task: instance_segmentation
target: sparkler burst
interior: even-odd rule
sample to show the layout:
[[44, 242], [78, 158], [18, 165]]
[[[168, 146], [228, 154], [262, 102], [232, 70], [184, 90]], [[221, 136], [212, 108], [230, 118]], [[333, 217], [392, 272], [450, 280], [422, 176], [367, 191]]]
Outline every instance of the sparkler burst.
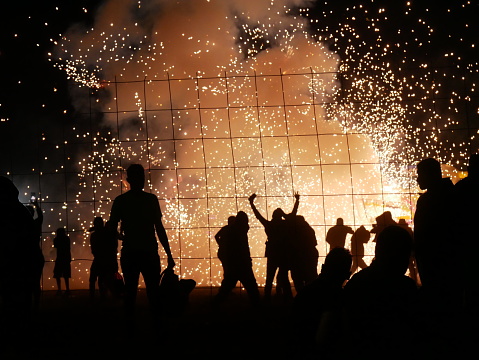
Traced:
[[[363, 2], [267, 1], [141, 1], [119, 0], [103, 2], [96, 10], [92, 25], [74, 24], [60, 37], [52, 40], [51, 62], [70, 79], [76, 125], [67, 135], [73, 138], [71, 158], [80, 179], [70, 181], [75, 192], [74, 200], [65, 202], [72, 219], [68, 228], [82, 234], [77, 241], [88, 258], [88, 230], [95, 215], [108, 216], [112, 199], [128, 187], [120, 172], [132, 162], [142, 163], [149, 171], [148, 188], [160, 197], [165, 223], [182, 276], [195, 278], [199, 285], [218, 285], [221, 275], [213, 234], [238, 210], [246, 210], [250, 216], [250, 239], [259, 283], [264, 283], [264, 231], [249, 210], [248, 195], [258, 193], [258, 207], [268, 217], [277, 206], [289, 211], [295, 191], [301, 194], [300, 212], [315, 228], [321, 257], [328, 251], [323, 237], [339, 216], [354, 227], [370, 226], [383, 211], [390, 210], [395, 218], [411, 218], [417, 193], [412, 166], [422, 158], [433, 156], [448, 166], [449, 175], [459, 176], [472, 152], [477, 152], [478, 103], [475, 95], [477, 64], [468, 60], [477, 50], [472, 41], [475, 27], [469, 16], [477, 10], [478, 2], [464, 1], [445, 7], [430, 3], [370, 1]], [[454, 24], [449, 33], [436, 22], [439, 18]], [[373, 243], [365, 251], [373, 255]]]

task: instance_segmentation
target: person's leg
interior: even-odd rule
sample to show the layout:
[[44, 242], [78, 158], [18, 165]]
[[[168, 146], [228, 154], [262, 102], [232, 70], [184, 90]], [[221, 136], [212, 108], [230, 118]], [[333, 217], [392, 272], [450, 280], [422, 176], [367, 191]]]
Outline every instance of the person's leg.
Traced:
[[64, 277], [66, 289], [65, 295], [70, 295], [70, 291], [69, 280], [71, 277], [71, 263], [70, 261], [67, 263], [65, 263]]
[[56, 277], [55, 280], [56, 280], [57, 288], [57, 294], [60, 294], [61, 292], [61, 277]]
[[141, 264], [141, 272], [144, 278], [147, 295], [150, 306], [154, 309], [158, 307], [159, 297], [159, 287], [161, 275], [161, 265], [159, 255], [156, 253], [147, 253], [143, 254]]
[[107, 276], [107, 269], [105, 265], [105, 261], [102, 259], [98, 264], [98, 285], [100, 296], [103, 298], [105, 298], [107, 294], [108, 279]]
[[280, 266], [278, 272], [277, 279], [277, 283], [280, 288], [281, 288], [283, 297], [285, 300], [289, 300], [293, 298], [290, 281], [289, 280], [289, 269], [285, 266]]
[[42, 292], [41, 284], [41, 280], [43, 272], [44, 264], [45, 263], [43, 255], [41, 255], [38, 260], [37, 264], [36, 265], [36, 273], [33, 279], [32, 289], [33, 295], [33, 303], [35, 311], [38, 310], [40, 304], [40, 300]]
[[65, 289], [66, 287], [65, 294], [65, 295], [69, 295], [70, 293], [69, 281], [69, 277], [65, 277], [64, 279], [65, 283]]
[[98, 278], [98, 267], [96, 259], [93, 259], [92, 264], [90, 268], [89, 284], [89, 288], [90, 296], [93, 297], [94, 297], [95, 293], [95, 288], [96, 282]]
[[122, 251], [120, 259], [121, 268], [123, 273], [124, 281], [124, 307], [127, 324], [128, 326], [133, 325], [135, 304], [140, 272], [140, 268], [138, 264], [138, 260], [134, 253]]
[[276, 262], [272, 259], [271, 258], [267, 258], [266, 278], [264, 290], [264, 295], [266, 300], [269, 301], [271, 298], [272, 287], [275, 275], [277, 270], [277, 266]]
[[255, 306], [259, 304], [260, 300], [260, 296], [258, 287], [257, 283], [252, 267], [248, 267], [243, 270], [241, 275], [240, 280], [246, 290], [251, 303], [251, 304]]
[[304, 287], [305, 283], [305, 273], [303, 264], [296, 264], [292, 266], [291, 267], [291, 276], [296, 292], [298, 292]]
[[[162, 318], [162, 307], [163, 303], [160, 303], [160, 290], [161, 268], [160, 259], [157, 252], [153, 253], [146, 253], [142, 255], [141, 266], [141, 273], [145, 282], [146, 291], [154, 328], [161, 331], [164, 329]], [[165, 309], [167, 314], [169, 314], [168, 310], [172, 309]]]

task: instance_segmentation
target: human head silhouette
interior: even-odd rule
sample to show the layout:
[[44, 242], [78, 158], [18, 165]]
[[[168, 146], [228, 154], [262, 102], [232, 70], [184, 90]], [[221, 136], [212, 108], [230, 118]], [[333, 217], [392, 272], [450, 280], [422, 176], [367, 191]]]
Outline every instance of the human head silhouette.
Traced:
[[132, 190], [142, 190], [144, 186], [145, 182], [145, 171], [142, 165], [140, 164], [133, 164], [128, 167], [127, 172], [127, 179], [126, 179], [130, 185]]
[[243, 211], [239, 211], [236, 216], [234, 223], [235, 228], [241, 230], [246, 230], [246, 232], [249, 228], [249, 220], [247, 214]]
[[56, 232], [57, 237], [61, 237], [66, 236], [66, 233], [65, 228], [58, 228]]
[[6, 177], [2, 176], [0, 176], [0, 201], [18, 201], [19, 190], [18, 192], [18, 190], [11, 180]]
[[247, 214], [243, 211], [239, 211], [236, 216], [235, 222], [238, 223], [244, 223], [248, 224], [248, 218]]
[[340, 281], [344, 281], [348, 279], [351, 274], [352, 256], [349, 250], [342, 247], [336, 247], [329, 251], [321, 268], [321, 274], [329, 276], [334, 278]]
[[410, 255], [412, 248], [412, 237], [402, 226], [392, 225], [386, 227], [377, 237], [375, 250], [375, 263], [390, 273], [400, 274], [404, 274], [408, 268]]
[[228, 225], [234, 225], [236, 218], [236, 216], [229, 216], [228, 219]]
[[344, 220], [341, 218], [337, 218], [336, 222], [336, 226], [337, 225], [341, 226], [344, 225]]
[[274, 210], [272, 215], [272, 219], [277, 220], [278, 220], [284, 217], [285, 213], [284, 212], [281, 208], [278, 208]]
[[102, 217], [95, 217], [93, 224], [93, 228], [96, 229], [102, 228], [104, 225], [104, 223]]
[[432, 158], [428, 158], [419, 162], [417, 166], [417, 181], [420, 189], [424, 190], [433, 187], [441, 180], [442, 176], [441, 167], [440, 163], [436, 160]]

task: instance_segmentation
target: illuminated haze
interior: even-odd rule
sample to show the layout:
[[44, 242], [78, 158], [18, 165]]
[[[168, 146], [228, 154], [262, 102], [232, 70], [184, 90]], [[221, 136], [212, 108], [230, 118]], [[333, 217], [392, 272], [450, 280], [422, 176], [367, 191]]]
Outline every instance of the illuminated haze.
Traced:
[[[302, 197], [299, 211], [316, 230], [321, 256], [326, 254], [325, 231], [341, 216], [347, 224], [356, 226], [373, 223], [376, 216], [386, 210], [392, 211], [395, 218], [411, 216], [411, 209], [405, 201], [411, 190], [411, 176], [406, 165], [411, 162], [410, 131], [404, 126], [406, 111], [402, 104], [403, 80], [399, 80], [386, 64], [372, 66], [368, 57], [357, 59], [354, 67], [308, 33], [306, 17], [294, 16], [290, 9], [308, 3], [296, 1], [144, 1], [111, 0], [98, 9], [93, 27], [86, 29], [80, 25], [73, 26], [56, 45], [55, 63], [80, 87], [72, 88], [72, 96], [78, 112], [88, 112], [90, 104], [82, 88], [91, 88], [96, 95], [92, 110], [100, 114], [101, 130], [94, 134], [93, 150], [78, 156], [80, 181], [86, 189], [93, 187], [97, 201], [93, 212], [79, 212], [83, 229], [88, 229], [95, 215], [108, 216], [111, 200], [128, 186], [121, 182], [115, 171], [123, 169], [133, 162], [141, 162], [149, 171], [150, 189], [159, 196], [175, 258], [181, 258], [181, 275], [195, 278], [200, 284], [208, 284], [207, 276], [217, 285], [221, 275], [213, 235], [229, 216], [243, 209], [250, 215], [250, 238], [258, 279], [262, 284], [264, 273], [264, 232], [250, 211], [247, 197], [254, 192], [258, 194], [258, 207], [267, 218], [278, 205], [287, 212], [292, 208], [294, 192], [299, 192]], [[347, 89], [341, 88], [337, 73], [350, 83]], [[357, 76], [364, 67], [376, 72]]]

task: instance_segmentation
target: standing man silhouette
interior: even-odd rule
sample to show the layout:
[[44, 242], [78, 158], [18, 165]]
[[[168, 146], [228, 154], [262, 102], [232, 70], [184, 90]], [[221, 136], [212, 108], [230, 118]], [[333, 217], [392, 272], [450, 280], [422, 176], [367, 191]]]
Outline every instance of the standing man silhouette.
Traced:
[[345, 226], [342, 218], [337, 218], [336, 225], [330, 228], [327, 233], [326, 238], [326, 242], [330, 245], [330, 249], [338, 247], [345, 247], [346, 239], [347, 235], [349, 234], [353, 235], [354, 233], [353, 229], [349, 226]]
[[426, 192], [422, 193], [417, 201], [414, 217], [414, 231], [415, 253], [419, 275], [423, 289], [435, 299], [437, 295], [442, 301], [446, 297], [444, 293], [449, 291], [448, 287], [459, 279], [455, 278], [456, 266], [454, 254], [455, 246], [455, 214], [456, 210], [454, 185], [449, 178], [442, 178], [441, 167], [440, 163], [432, 157], [419, 162], [417, 166], [417, 181], [420, 188]]
[[145, 282], [147, 295], [155, 320], [159, 320], [159, 286], [161, 271], [161, 266], [158, 251], [158, 244], [155, 233], [168, 256], [168, 268], [173, 268], [175, 264], [171, 252], [166, 232], [162, 223], [162, 214], [157, 196], [143, 191], [145, 180], [145, 170], [141, 164], [131, 164], [127, 170], [127, 181], [130, 185], [130, 190], [116, 197], [111, 208], [110, 218], [113, 228], [117, 228], [120, 221], [123, 234], [120, 262], [125, 282], [125, 291], [124, 295], [125, 309], [128, 325], [132, 325], [140, 272], [142, 274]]

